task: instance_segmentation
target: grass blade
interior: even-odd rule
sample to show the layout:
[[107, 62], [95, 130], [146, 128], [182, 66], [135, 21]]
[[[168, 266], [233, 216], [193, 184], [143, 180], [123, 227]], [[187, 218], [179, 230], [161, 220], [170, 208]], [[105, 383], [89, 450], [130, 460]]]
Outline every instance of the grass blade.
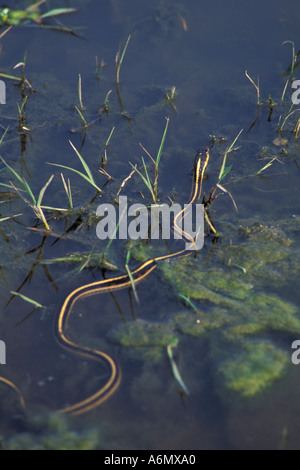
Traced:
[[[238, 134], [227, 150], [225, 152], [223, 159], [222, 165], [219, 173], [218, 182], [219, 183], [224, 176], [225, 167], [226, 163], [227, 155], [232, 151], [233, 147], [241, 134], [243, 130], [243, 128]], [[228, 172], [227, 170], [226, 175]]]
[[126, 207], [125, 207], [122, 212], [117, 223], [114, 231], [111, 237], [110, 237], [108, 242], [104, 250], [102, 259], [103, 263], [105, 261], [104, 259], [106, 255], [107, 251], [108, 251], [111, 244], [116, 237], [116, 234], [119, 228], [120, 223], [126, 211]]
[[74, 107], [78, 113], [82, 122], [83, 122], [83, 125], [87, 127], [87, 123], [86, 120], [83, 115], [79, 108], [75, 105]]
[[10, 74], [9, 74], [5, 72], [0, 72], [0, 77], [7, 79], [12, 80], [20, 81], [21, 79], [20, 77]]
[[177, 338], [173, 338], [170, 343], [167, 347], [167, 351], [170, 362], [173, 375], [180, 389], [184, 394], [189, 395], [189, 391], [183, 381], [180, 374], [177, 366], [175, 362], [173, 357], [173, 353], [172, 349], [176, 347], [178, 344], [178, 340]]
[[3, 222], [7, 220], [12, 219], [19, 216], [23, 215], [22, 213], [20, 214], [18, 214], [11, 216], [0, 218], [0, 222]]
[[73, 204], [71, 188], [70, 179], [68, 179], [68, 185], [66, 182], [62, 173], [61, 172], [61, 176], [64, 188], [69, 202], [69, 205], [70, 209], [73, 209]]
[[39, 196], [37, 202], [37, 206], [40, 206], [45, 192], [47, 188], [51, 182], [54, 176], [55, 175], [51, 175], [51, 176], [47, 182], [41, 190], [39, 194]]
[[66, 14], [73, 13], [77, 11], [77, 9], [73, 8], [55, 8], [57, 9], [53, 9], [41, 15], [40, 18], [43, 18], [41, 19], [52, 17], [61, 15]]
[[59, 167], [70, 170], [79, 175], [87, 181], [100, 192], [102, 193], [102, 190], [92, 181], [83, 173], [75, 169], [64, 165], [52, 163], [48, 162], [49, 165], [51, 165]]
[[129, 162], [132, 168], [133, 169], [137, 172], [142, 179], [145, 184], [150, 191], [152, 192], [152, 188], [150, 184], [150, 187], [149, 184], [147, 180], [141, 172], [130, 162]]
[[67, 208], [63, 208], [48, 206], [40, 205], [42, 206], [38, 206], [42, 209], [48, 210], [50, 211], [67, 212], [68, 210]]
[[8, 126], [5, 130], [0, 140], [0, 144], [2, 144], [3, 141], [5, 136], [8, 131], [10, 126]]
[[196, 306], [194, 304], [189, 298], [184, 295], [180, 293], [179, 292], [178, 297], [179, 297], [183, 299], [187, 304], [189, 306], [196, 312], [198, 312], [198, 310]]
[[81, 110], [84, 110], [82, 98], [82, 83], [81, 74], [79, 74], [78, 87], [78, 91], [80, 107]]
[[17, 292], [11, 291], [11, 294], [15, 295], [13, 296], [18, 296], [20, 297], [27, 302], [33, 305], [37, 308], [44, 308], [44, 306], [30, 298], [22, 294]]
[[160, 146], [158, 152], [156, 160], [156, 167], [160, 166], [159, 165], [160, 160], [163, 149], [164, 143], [165, 143], [166, 135], [169, 123], [169, 116], [166, 120], [166, 124], [162, 138]]
[[219, 179], [218, 183], [222, 182], [221, 181], [231, 169], [232, 168], [231, 164], [229, 167], [225, 168], [223, 172], [219, 178]]
[[217, 182], [217, 185], [215, 185], [231, 198], [232, 201], [236, 211], [238, 214], [238, 209], [234, 199], [230, 192], [225, 188], [219, 184]]
[[36, 200], [29, 185], [28, 184], [25, 179], [18, 174], [3, 158], [1, 155], [0, 158], [7, 168], [12, 172], [15, 177], [23, 187], [31, 199], [33, 204], [36, 205]]
[[133, 277], [129, 267], [127, 263], [125, 266], [125, 267], [129, 277], [136, 302], [139, 303], [139, 300], [135, 285]]
[[118, 85], [119, 83], [120, 70], [126, 51], [127, 47], [129, 43], [131, 36], [130, 34], [128, 37], [122, 53], [120, 57], [120, 49], [117, 53], [116, 58], [116, 81]]
[[93, 176], [89, 167], [81, 155], [71, 141], [69, 141], [70, 144], [76, 153], [82, 164], [91, 183], [92, 184], [93, 182], [93, 186], [94, 186], [101, 192], [102, 192], [101, 189], [96, 186]]
[[148, 186], [152, 193], [152, 186], [150, 178], [147, 170], [147, 166], [146, 165], [143, 157], [142, 156], [143, 167], [145, 172], [146, 178], [148, 185]]

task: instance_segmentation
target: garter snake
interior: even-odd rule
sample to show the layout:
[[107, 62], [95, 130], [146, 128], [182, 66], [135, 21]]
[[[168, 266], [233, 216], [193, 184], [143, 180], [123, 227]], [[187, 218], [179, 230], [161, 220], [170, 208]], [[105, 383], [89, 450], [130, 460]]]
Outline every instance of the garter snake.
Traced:
[[[118, 389], [121, 379], [121, 370], [115, 361], [105, 352], [77, 344], [68, 337], [65, 332], [67, 324], [75, 303], [80, 299], [90, 296], [118, 290], [132, 286], [132, 282], [138, 283], [144, 279], [156, 268], [159, 261], [168, 260], [182, 256], [192, 254], [185, 249], [178, 252], [154, 258], [147, 261], [131, 272], [131, 276], [126, 274], [84, 285], [73, 290], [65, 299], [55, 321], [55, 336], [60, 345], [73, 353], [93, 359], [105, 362], [109, 370], [109, 377], [104, 386], [87, 398], [75, 404], [66, 407], [59, 410], [60, 412], [78, 415], [93, 409], [108, 399]], [[192, 193], [189, 202], [182, 211], [178, 213], [174, 219], [174, 230], [181, 233], [183, 237], [190, 242], [193, 241], [192, 237], [181, 229], [178, 224], [182, 221], [186, 212], [195, 201], [201, 197], [202, 185], [205, 170], [207, 166], [209, 158], [209, 149], [206, 147], [197, 152], [194, 162], [194, 172]], [[16, 386], [8, 381], [2, 380], [16, 390]]]

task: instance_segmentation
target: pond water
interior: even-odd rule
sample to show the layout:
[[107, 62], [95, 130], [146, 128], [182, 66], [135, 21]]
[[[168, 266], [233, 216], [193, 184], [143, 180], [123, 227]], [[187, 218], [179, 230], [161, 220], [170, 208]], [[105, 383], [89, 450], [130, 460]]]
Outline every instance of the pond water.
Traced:
[[[0, 72], [21, 76], [23, 65], [13, 68], [25, 60], [23, 85], [1, 74], [6, 87], [6, 104], [0, 105], [1, 144], [0, 187], [0, 337], [6, 347], [6, 364], [0, 364], [0, 375], [15, 384], [23, 395], [27, 408], [23, 409], [16, 389], [0, 381], [0, 434], [3, 448], [193, 449], [299, 449], [298, 392], [300, 384], [300, 365], [292, 363], [292, 342], [300, 338], [299, 283], [300, 178], [299, 105], [292, 106], [292, 81], [300, 78], [298, 58], [292, 71], [293, 53], [298, 54], [300, 9], [297, 0], [237, 2], [111, 0], [48, 1], [40, 7], [42, 12], [56, 8], [77, 8], [75, 13], [12, 27], [1, 39]], [[67, 334], [77, 344], [104, 351], [121, 367], [122, 381], [113, 396], [91, 411], [74, 417], [54, 411], [78, 402], [103, 387], [109, 377], [105, 364], [72, 354], [57, 343], [53, 327], [66, 295], [79, 286], [127, 273], [125, 267], [129, 244], [123, 240], [99, 240], [96, 235], [98, 204], [113, 204], [120, 189], [131, 203], [152, 204], [151, 194], [138, 172], [125, 181], [135, 164], [143, 174], [142, 156], [153, 179], [154, 165], [142, 146], [156, 158], [168, 117], [169, 123], [158, 171], [158, 194], [160, 203], [187, 203], [191, 194], [193, 160], [198, 147], [210, 146], [210, 158], [203, 183], [203, 194], [217, 196], [209, 207], [209, 218], [218, 233], [216, 237], [207, 226], [204, 247], [196, 255], [159, 263], [157, 269], [136, 286], [78, 300], [70, 316]], [[130, 249], [131, 271], [148, 259], [183, 249], [181, 244], [135, 242]], [[53, 164], [85, 172], [73, 146], [79, 151], [92, 173], [94, 186], [76, 172]], [[29, 184], [37, 204], [41, 189], [45, 189], [40, 212], [22, 185], [21, 176]], [[116, 85], [116, 54], [123, 51], [128, 40], [120, 71], [120, 85]], [[177, 340], [172, 352], [180, 377], [175, 375], [167, 348]], [[225, 178], [219, 181], [221, 167], [228, 149]], [[29, 2], [14, 2], [13, 8], [25, 9]], [[72, 194], [72, 208], [60, 173]], [[67, 29], [63, 31], [41, 28], [45, 24]], [[104, 251], [107, 264], [98, 266]], [[259, 85], [259, 107], [255, 85]]]

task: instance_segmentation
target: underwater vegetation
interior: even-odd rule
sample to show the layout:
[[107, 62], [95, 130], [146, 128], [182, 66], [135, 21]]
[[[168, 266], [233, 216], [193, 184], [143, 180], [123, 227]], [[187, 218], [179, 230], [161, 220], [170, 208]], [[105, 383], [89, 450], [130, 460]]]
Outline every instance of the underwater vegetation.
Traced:
[[89, 430], [79, 431], [70, 429], [70, 425], [64, 416], [55, 413], [46, 415], [36, 415], [30, 418], [26, 424], [26, 431], [5, 440], [0, 440], [0, 449], [5, 450], [90, 450], [99, 449], [101, 438], [99, 430]]
[[[145, 300], [132, 280], [128, 293], [134, 307], [139, 303], [139, 316], [119, 318], [116, 305], [106, 303], [101, 294], [97, 300], [103, 311], [95, 304], [97, 328], [90, 327], [91, 337], [79, 328], [70, 332], [86, 345], [111, 347], [119, 353], [121, 367], [133, 375], [129, 386], [125, 379], [118, 406], [127, 408], [127, 394], [131, 393], [132, 402], [147, 406], [150, 411], [159, 409], [158, 396], [189, 395], [194, 400], [204, 379], [199, 373], [199, 364], [205, 363], [221, 399], [240, 397], [251, 403], [283, 378], [289, 366], [290, 338], [300, 334], [299, 309], [285, 291], [290, 276], [295, 280], [299, 274], [299, 259], [294, 234], [300, 230], [298, 218], [278, 221], [276, 210], [264, 217], [272, 196], [258, 193], [255, 186], [266, 180], [273, 170], [280, 174], [274, 184], [274, 192], [287, 189], [281, 175], [297, 157], [300, 120], [294, 111], [279, 104], [279, 96], [263, 101], [258, 82], [246, 72], [247, 85], [257, 90], [257, 118], [235, 147], [236, 141], [223, 153], [228, 142], [241, 128], [241, 117], [255, 101], [233, 84], [233, 93], [227, 95], [224, 108], [237, 106], [239, 118], [222, 125], [213, 119], [214, 110], [202, 108], [200, 89], [206, 89], [205, 81], [193, 91], [191, 102], [187, 100], [183, 82], [157, 84], [151, 80], [140, 86], [123, 75], [123, 62], [133, 64], [139, 31], [153, 43], [161, 41], [159, 34], [150, 34], [153, 28], [165, 38], [172, 36], [176, 41], [187, 32], [186, 13], [182, 7], [159, 1], [154, 16], [128, 23], [117, 53], [108, 64], [96, 56], [96, 71], [82, 69], [71, 85], [43, 72], [30, 73], [31, 50], [13, 61], [20, 74], [7, 70], [0, 72], [14, 98], [7, 103], [0, 137], [1, 153], [0, 275], [3, 304], [23, 305], [15, 319], [19, 326], [35, 325], [30, 332], [33, 336], [54, 339], [50, 324], [62, 290], [98, 280], [100, 276], [114, 278], [114, 271], [130, 276], [130, 270], [157, 256], [151, 244], [122, 244], [111, 240], [95, 244], [96, 206], [100, 200], [117, 206], [119, 193], [128, 195], [130, 202], [187, 202], [192, 178], [192, 156], [201, 140], [209, 140], [214, 160], [209, 164], [204, 186], [215, 185], [204, 199], [207, 205], [207, 244], [197, 256], [159, 263], [152, 282], [152, 275], [147, 279], [153, 316]], [[3, 438], [2, 448], [69, 449], [94, 449], [104, 444], [99, 431], [71, 431], [65, 417], [51, 414], [47, 417], [33, 416], [19, 436]], [[74, 34], [74, 30], [57, 23], [56, 16], [74, 12], [71, 8], [54, 9], [42, 14], [41, 3], [25, 10], [0, 9], [3, 29], [11, 35], [43, 28]], [[273, 117], [281, 113], [278, 124], [260, 141], [255, 131], [266, 108]], [[252, 219], [234, 219], [242, 198], [244, 214], [256, 207], [258, 215]], [[16, 382], [33, 403], [36, 398], [25, 379], [20, 381], [16, 371]], [[66, 369], [59, 385], [76, 383], [70, 369]], [[90, 370], [88, 360], [78, 381], [89, 382]], [[1, 335], [9, 323], [4, 306], [1, 312]], [[218, 195], [223, 210], [210, 211], [210, 207]], [[198, 357], [194, 352], [200, 344], [205, 354]], [[191, 103], [199, 108], [194, 116], [190, 110]], [[27, 337], [20, 330], [19, 336], [26, 346]], [[110, 80], [111, 66], [115, 66], [115, 79]], [[84, 313], [80, 313], [81, 325], [86, 326]], [[240, 178], [245, 188], [232, 184]], [[110, 321], [111, 317], [107, 335], [101, 327]], [[114, 411], [112, 422], [119, 420], [118, 411]], [[158, 254], [167, 255], [167, 243]], [[294, 50], [292, 65], [298, 60]], [[99, 47], [100, 54], [108, 51]]]
[[[245, 397], [255, 396], [269, 387], [278, 379], [282, 377], [290, 360], [288, 352], [271, 335], [275, 332], [283, 332], [287, 338], [300, 332], [299, 310], [295, 305], [276, 294], [276, 287], [285, 281], [286, 262], [295, 271], [299, 272], [299, 259], [291, 260], [292, 241], [286, 234], [288, 225], [292, 231], [299, 222], [282, 222], [276, 226], [268, 226], [255, 222], [250, 226], [242, 225], [235, 230], [247, 238], [247, 243], [243, 243], [228, 245], [216, 250], [216, 257], [221, 264], [221, 268], [203, 268], [203, 258], [195, 259], [187, 258], [175, 260], [171, 263], [160, 263], [160, 268], [164, 281], [170, 284], [177, 295], [199, 305], [199, 310], [189, 310], [175, 313], [168, 318], [167, 322], [153, 323], [142, 320], [123, 326], [113, 333], [113, 337], [123, 345], [133, 347], [148, 360], [157, 361], [172, 337], [187, 335], [203, 339], [211, 343], [210, 356], [217, 383], [224, 388]], [[149, 248], [139, 244], [131, 251], [140, 261], [149, 256]], [[275, 271], [279, 274], [274, 279], [273, 292], [267, 292], [263, 288]]]

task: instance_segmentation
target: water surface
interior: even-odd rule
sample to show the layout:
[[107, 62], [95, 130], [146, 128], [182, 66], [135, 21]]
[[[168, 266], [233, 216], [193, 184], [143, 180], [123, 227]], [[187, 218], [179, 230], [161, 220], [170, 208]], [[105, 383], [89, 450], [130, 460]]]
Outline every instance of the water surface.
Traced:
[[[1, 71], [20, 74], [12, 68], [27, 55], [25, 74], [35, 91], [26, 90], [23, 129], [19, 125], [17, 103], [22, 104], [22, 90], [6, 79], [7, 104], [0, 107], [1, 132], [10, 127], [1, 145], [1, 155], [30, 185], [36, 196], [53, 173], [54, 177], [44, 196], [44, 205], [67, 209], [68, 202], [59, 173], [70, 179], [75, 210], [66, 217], [60, 212], [45, 212], [52, 231], [63, 238], [28, 229], [43, 227], [30, 207], [13, 191], [1, 195], [1, 218], [23, 214], [0, 224], [1, 268], [0, 339], [6, 342], [7, 364], [1, 366], [1, 374], [19, 386], [27, 404], [25, 416], [12, 389], [1, 385], [1, 435], [7, 446], [32, 447], [91, 447], [111, 449], [185, 449], [298, 448], [298, 368], [290, 361], [292, 341], [300, 336], [298, 275], [299, 271], [299, 147], [292, 130], [300, 116], [297, 107], [280, 134], [279, 129], [292, 104], [290, 84], [281, 103], [292, 57], [292, 45], [281, 43], [293, 40], [298, 51], [299, 8], [296, 1], [240, 2], [153, 1], [67, 2], [49, 1], [49, 7], [72, 6], [79, 11], [59, 19], [84, 37], [40, 29], [35, 25], [16, 27], [2, 38]], [[187, 202], [190, 194], [194, 153], [201, 145], [210, 145], [211, 156], [203, 189], [207, 195], [218, 180], [224, 152], [243, 129], [226, 163], [232, 167], [222, 183], [231, 194], [239, 213], [228, 194], [221, 195], [212, 203], [210, 217], [221, 236], [216, 243], [210, 234], [197, 258], [172, 264], [173, 277], [162, 265], [138, 287], [139, 304], [130, 290], [86, 299], [76, 305], [70, 323], [70, 335], [78, 342], [107, 351], [122, 367], [122, 384], [113, 397], [91, 413], [72, 419], [54, 418], [50, 413], [91, 393], [106, 380], [106, 368], [64, 352], [56, 342], [53, 331], [54, 318], [65, 296], [76, 287], [102, 278], [103, 273], [96, 267], [79, 271], [80, 264], [46, 264], [42, 261], [75, 253], [102, 252], [107, 245], [96, 238], [96, 219], [92, 217], [98, 204], [112, 202], [120, 186], [132, 169], [129, 163], [141, 165], [141, 155], [152, 167], [139, 142], [155, 157], [168, 116], [171, 120], [159, 169], [160, 202]], [[247, 364], [240, 375], [252, 373], [255, 384], [262, 377], [262, 389], [251, 395], [230, 389], [223, 368], [229, 364], [234, 374], [238, 374], [237, 363]], [[69, 139], [84, 156], [104, 194], [96, 196], [94, 188], [76, 174], [47, 164], [55, 163], [83, 170]], [[174, 334], [180, 340], [174, 357], [190, 395], [182, 396], [177, 389], [165, 347]], [[151, 204], [151, 195], [137, 174], [123, 188], [130, 201]], [[115, 240], [106, 257], [125, 273], [126, 244]], [[200, 329], [190, 328], [190, 320], [199, 317], [177, 296], [191, 285], [190, 297], [200, 312]], [[130, 39], [121, 70], [119, 91], [115, 82], [115, 57], [119, 47], [123, 48], [129, 35]], [[86, 130], [74, 105], [79, 106], [78, 75], [81, 74], [84, 117], [91, 124]], [[33, 306], [19, 297], [11, 298], [11, 291], [17, 291], [44, 305], [32, 313]], [[0, 182], [18, 184], [1, 163]], [[256, 91], [244, 71], [257, 83], [259, 77], [261, 106], [258, 115]], [[156, 325], [166, 336], [149, 339], [147, 327]], [[107, 150], [106, 172], [114, 178], [110, 181], [99, 172]], [[128, 340], [126, 333], [137, 326], [139, 335]], [[173, 106], [165, 97], [176, 87]], [[106, 114], [103, 104], [109, 91], [109, 110]], [[107, 149], [105, 145], [111, 129], [115, 128]], [[259, 358], [248, 352], [257, 345]], [[276, 105], [270, 114], [269, 94]], [[163, 254], [167, 248], [162, 242], [158, 248]], [[140, 262], [132, 259], [132, 269]], [[205, 286], [207, 294], [198, 294]]]

